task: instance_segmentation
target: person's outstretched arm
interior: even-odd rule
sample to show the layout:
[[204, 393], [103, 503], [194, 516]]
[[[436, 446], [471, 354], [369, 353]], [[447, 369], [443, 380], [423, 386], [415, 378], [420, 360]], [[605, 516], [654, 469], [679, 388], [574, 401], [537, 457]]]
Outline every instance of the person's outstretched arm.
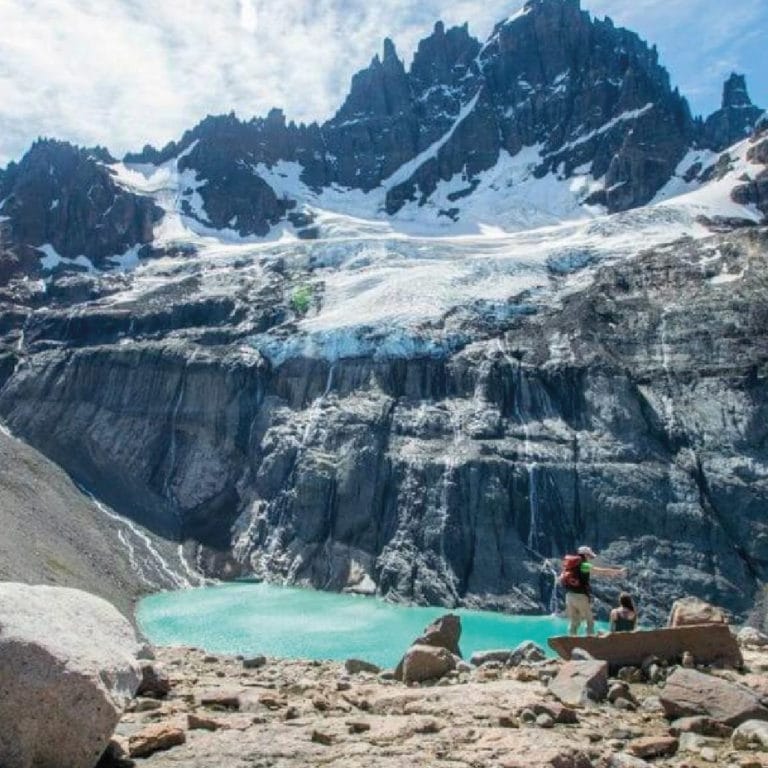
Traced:
[[627, 568], [606, 567], [602, 567], [593, 565], [591, 568], [591, 573], [598, 576], [618, 577], [625, 576], [627, 572]]

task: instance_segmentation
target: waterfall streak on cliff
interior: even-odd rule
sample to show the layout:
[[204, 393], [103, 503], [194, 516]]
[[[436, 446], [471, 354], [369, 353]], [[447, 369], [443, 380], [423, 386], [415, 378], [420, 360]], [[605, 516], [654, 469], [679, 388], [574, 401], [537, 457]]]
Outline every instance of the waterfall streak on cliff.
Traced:
[[[122, 526], [126, 534], [134, 537], [134, 541], [140, 545], [146, 552], [144, 564], [153, 568], [158, 577], [151, 586], [170, 586], [183, 589], [192, 587], [190, 581], [179, 573], [172, 569], [153, 544], [150, 538], [132, 521], [117, 514], [104, 505], [92, 494], [86, 490], [81, 488], [83, 492], [103, 514]], [[142, 577], [142, 569], [137, 567], [137, 573]], [[134, 562], [138, 563], [135, 557], [136, 548], [134, 548]], [[132, 555], [129, 550], [129, 560]], [[125, 539], [120, 539], [125, 543]]]
[[[196, 581], [198, 586], [203, 586], [207, 584], [209, 580], [206, 578], [190, 564], [184, 553], [184, 545], [180, 543], [177, 551], [179, 560], [184, 574], [185, 574], [190, 586], [194, 586], [194, 581]], [[200, 545], [195, 545], [197, 551], [200, 547]]]
[[307, 446], [313, 435], [324, 402], [332, 388], [335, 365], [330, 365], [325, 387], [323, 393], [313, 401], [308, 413], [307, 423], [304, 430], [301, 441], [301, 449], [304, 450]]
[[669, 347], [667, 339], [667, 317], [669, 308], [665, 307], [663, 311], [660, 332], [661, 355], [666, 384], [666, 391], [663, 395], [663, 400], [665, 415], [665, 419], [670, 432], [674, 428], [676, 419], [672, 397], [673, 384], [669, 356]]
[[148, 587], [153, 588], [157, 586], [145, 572], [145, 569], [137, 558], [135, 548], [131, 540], [127, 537], [124, 529], [117, 530], [117, 537], [126, 550], [130, 567], [138, 576], [141, 581]]
[[536, 545], [538, 538], [538, 498], [536, 474], [537, 465], [535, 462], [527, 463], [529, 483], [529, 504], [530, 520], [529, 525], [528, 548], [535, 552], [538, 552]]

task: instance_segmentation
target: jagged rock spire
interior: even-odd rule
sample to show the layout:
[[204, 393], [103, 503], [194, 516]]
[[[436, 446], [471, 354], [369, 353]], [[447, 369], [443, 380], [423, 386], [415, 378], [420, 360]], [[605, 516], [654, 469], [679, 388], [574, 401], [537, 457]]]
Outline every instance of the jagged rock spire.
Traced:
[[713, 113], [705, 122], [703, 132], [703, 139], [705, 146], [716, 151], [721, 151], [744, 138], [751, 133], [763, 113], [762, 109], [754, 105], [749, 97], [745, 75], [736, 73], [732, 73], [724, 83], [721, 109]]

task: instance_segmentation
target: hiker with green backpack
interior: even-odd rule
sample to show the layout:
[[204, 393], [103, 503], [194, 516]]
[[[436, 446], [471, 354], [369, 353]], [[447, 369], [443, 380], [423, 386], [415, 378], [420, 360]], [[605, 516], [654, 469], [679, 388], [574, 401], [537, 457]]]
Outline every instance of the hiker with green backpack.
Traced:
[[582, 621], [586, 622], [586, 635], [594, 635], [594, 618], [591, 603], [592, 594], [590, 584], [591, 575], [599, 576], [618, 577], [626, 575], [626, 568], [604, 567], [594, 566], [591, 561], [597, 556], [589, 546], [580, 546], [575, 555], [566, 555], [563, 560], [563, 567], [559, 580], [566, 593], [566, 614], [569, 620], [569, 635], [573, 636], [577, 635]]

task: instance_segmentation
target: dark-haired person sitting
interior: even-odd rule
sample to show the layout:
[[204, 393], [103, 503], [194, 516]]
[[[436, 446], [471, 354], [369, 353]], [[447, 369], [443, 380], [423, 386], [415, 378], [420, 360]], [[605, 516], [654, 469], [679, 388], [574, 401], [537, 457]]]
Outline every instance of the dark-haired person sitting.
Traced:
[[637, 612], [631, 596], [627, 593], [621, 593], [619, 597], [619, 606], [611, 610], [610, 617], [610, 632], [630, 632], [635, 630], [637, 623]]

